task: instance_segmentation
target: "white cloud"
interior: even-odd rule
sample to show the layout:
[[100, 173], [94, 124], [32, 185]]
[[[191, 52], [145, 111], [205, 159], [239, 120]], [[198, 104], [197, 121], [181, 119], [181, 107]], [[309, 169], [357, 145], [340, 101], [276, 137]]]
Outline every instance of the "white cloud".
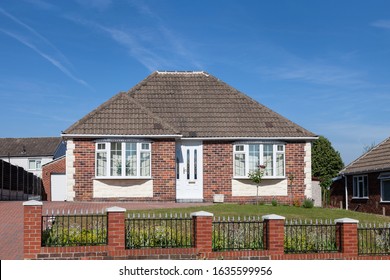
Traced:
[[371, 24], [372, 26], [380, 28], [390, 29], [390, 20], [378, 20], [372, 23]]

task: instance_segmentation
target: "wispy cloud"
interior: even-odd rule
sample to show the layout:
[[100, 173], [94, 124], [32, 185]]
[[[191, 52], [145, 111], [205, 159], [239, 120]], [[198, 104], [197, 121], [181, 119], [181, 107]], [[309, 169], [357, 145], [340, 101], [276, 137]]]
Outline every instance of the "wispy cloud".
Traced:
[[105, 10], [111, 6], [112, 2], [111, 0], [76, 0], [77, 3], [82, 6], [86, 8], [91, 8], [96, 9], [100, 11], [104, 11]]
[[6, 35], [16, 40], [31, 49], [36, 53], [49, 62], [67, 76], [76, 82], [91, 89], [91, 87], [83, 80], [77, 77], [69, 68], [71, 64], [65, 55], [64, 55], [46, 38], [30, 26], [20, 20], [14, 16], [10, 14], [0, 7], [0, 14], [1, 14], [9, 19], [14, 23], [16, 23], [16, 27], [20, 27], [18, 31], [13, 31], [2, 29], [0, 31]]
[[93, 20], [89, 20], [80, 17], [67, 15], [66, 18], [78, 24], [83, 25], [96, 31], [101, 32], [126, 49], [130, 56], [134, 58], [150, 71], [167, 68], [170, 69], [172, 68], [177, 69], [189, 65], [197, 69], [202, 69], [202, 65], [195, 59], [193, 54], [185, 46], [182, 39], [164, 23], [162, 19], [155, 13], [143, 2], [135, 1], [129, 2], [135, 7], [137, 12], [143, 15], [147, 22], [142, 28], [126, 27], [119, 27], [108, 26]]
[[372, 26], [380, 28], [390, 29], [390, 20], [378, 20], [376, 21], [372, 23], [371, 22], [371, 26]]

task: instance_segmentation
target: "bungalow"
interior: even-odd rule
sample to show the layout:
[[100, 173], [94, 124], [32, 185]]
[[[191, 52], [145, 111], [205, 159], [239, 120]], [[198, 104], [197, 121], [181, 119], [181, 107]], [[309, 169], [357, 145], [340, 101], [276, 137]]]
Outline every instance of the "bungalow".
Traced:
[[[312, 197], [311, 154], [311, 142], [317, 138], [314, 134], [276, 113], [206, 72], [172, 72], [156, 71], [127, 92], [120, 92], [78, 121], [63, 132], [62, 136], [67, 142], [66, 162], [67, 190], [67, 200], [88, 201], [111, 200], [195, 202], [213, 200], [215, 194], [223, 195], [224, 201], [249, 202], [258, 199], [265, 201], [277, 200], [281, 203], [289, 203], [293, 199], [302, 200], [306, 197]], [[256, 170], [260, 166], [264, 166], [263, 179], [259, 187], [252, 183], [247, 176], [250, 171]]]
[[331, 201], [333, 205], [352, 210], [381, 214], [390, 214], [390, 137], [376, 146], [348, 165], [344, 169], [340, 171], [340, 175], [331, 186]]

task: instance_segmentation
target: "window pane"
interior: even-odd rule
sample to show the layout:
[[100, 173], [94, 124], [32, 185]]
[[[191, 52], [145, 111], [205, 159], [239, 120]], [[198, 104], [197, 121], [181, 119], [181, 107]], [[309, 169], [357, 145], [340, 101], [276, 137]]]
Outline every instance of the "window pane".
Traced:
[[278, 153], [276, 159], [276, 176], [284, 176], [284, 154]]
[[36, 160], [36, 169], [39, 170], [41, 169], [41, 161], [40, 160]]
[[112, 143], [111, 144], [111, 161], [110, 159], [111, 167], [111, 176], [121, 176], [122, 174], [122, 151], [121, 147], [122, 143], [116, 142]]
[[353, 197], [358, 197], [358, 190], [357, 185], [358, 187], [357, 178], [358, 177], [353, 177]]
[[264, 175], [267, 176], [273, 176], [273, 146], [272, 144], [268, 144], [263, 146], [263, 161], [265, 166], [265, 171]]
[[258, 145], [249, 145], [249, 173], [258, 169], [260, 164], [260, 146]]
[[150, 176], [150, 152], [141, 152], [140, 155], [140, 176]]
[[235, 154], [234, 163], [235, 176], [245, 176], [245, 154]]
[[363, 197], [368, 197], [368, 176], [363, 176]]
[[235, 147], [235, 151], [244, 151], [244, 145], [236, 145]]
[[126, 143], [126, 176], [136, 176], [137, 174], [137, 144], [135, 143]]
[[35, 160], [29, 160], [29, 169], [33, 170], [34, 168], [35, 170]]
[[140, 149], [145, 150], [149, 150], [149, 144], [147, 143], [142, 143], [142, 148]]
[[385, 180], [387, 181], [382, 181], [382, 201], [390, 201], [390, 180]]
[[107, 164], [107, 153], [105, 152], [98, 152], [97, 154], [96, 175], [99, 176], [106, 176]]

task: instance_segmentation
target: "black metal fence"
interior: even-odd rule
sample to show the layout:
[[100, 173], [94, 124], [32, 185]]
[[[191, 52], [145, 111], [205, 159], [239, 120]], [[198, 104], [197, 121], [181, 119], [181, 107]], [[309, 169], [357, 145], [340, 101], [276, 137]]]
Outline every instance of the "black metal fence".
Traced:
[[93, 214], [83, 213], [71, 215], [70, 213], [61, 215], [52, 213], [51, 215], [42, 216], [42, 247], [86, 246], [105, 245], [107, 244], [107, 214]]
[[126, 233], [126, 249], [145, 248], [187, 248], [194, 247], [194, 227], [192, 218], [182, 214], [158, 215], [148, 215], [134, 214], [125, 219]]
[[41, 178], [37, 177], [32, 173], [28, 172], [21, 167], [13, 165], [3, 160], [0, 160], [0, 200], [26, 200], [30, 197], [36, 196], [41, 198], [42, 192], [42, 182]]
[[213, 223], [212, 244], [213, 251], [238, 250], [264, 250], [264, 232], [265, 225], [259, 217], [246, 217], [242, 219], [238, 217], [236, 219], [228, 217], [229, 218], [220, 218], [214, 219]]
[[390, 224], [384, 225], [380, 225], [378, 226], [370, 224], [366, 224], [364, 225], [360, 225], [358, 229], [358, 251], [359, 255], [390, 255]]
[[337, 225], [327, 221], [323, 222], [323, 221], [313, 223], [313, 221], [308, 222], [296, 221], [286, 221], [285, 226], [284, 249], [285, 253], [307, 253], [330, 252], [338, 252], [340, 249], [340, 245], [337, 240], [340, 240], [340, 230], [337, 230]]

